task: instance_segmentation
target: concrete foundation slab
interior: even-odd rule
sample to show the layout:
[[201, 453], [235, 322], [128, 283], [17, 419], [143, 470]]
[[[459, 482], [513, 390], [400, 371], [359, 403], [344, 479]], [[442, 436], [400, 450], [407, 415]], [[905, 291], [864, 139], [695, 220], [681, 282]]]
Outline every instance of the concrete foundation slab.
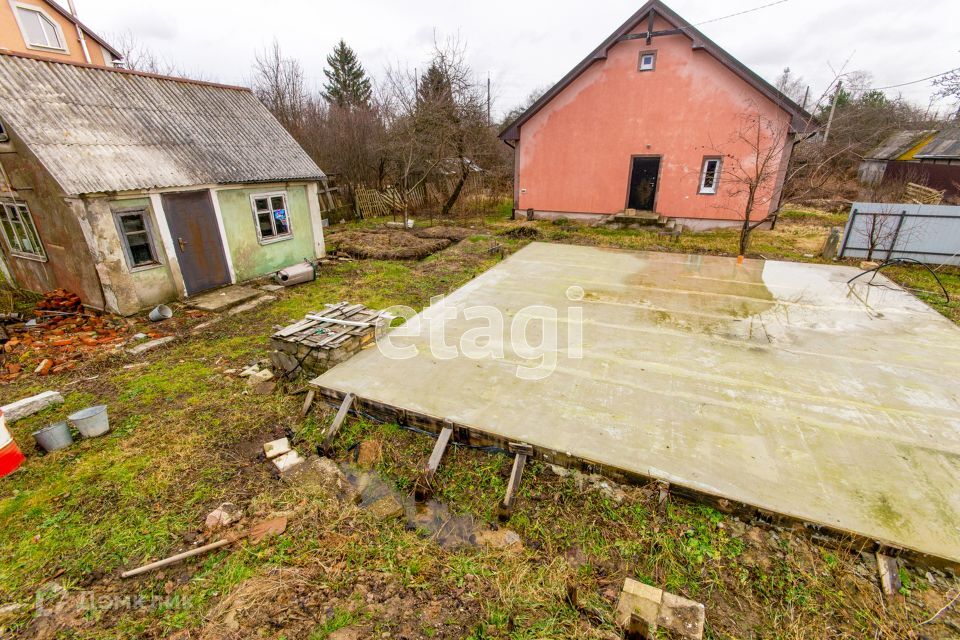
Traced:
[[[847, 285], [857, 268], [752, 260], [738, 266], [733, 258], [634, 252], [534, 242], [409, 321], [411, 337], [391, 336], [391, 345], [414, 348], [412, 357], [388, 357], [381, 348], [368, 348], [313, 381], [330, 398], [352, 391], [365, 408], [394, 408], [399, 419], [456, 423], [457, 434], [532, 444], [536, 456], [556, 462], [578, 461], [633, 476], [657, 479], [697, 496], [729, 501], [938, 559], [960, 561], [960, 329], [885, 278]], [[488, 323], [476, 310], [493, 309], [503, 316], [505, 329], [486, 345], [497, 357], [467, 357], [464, 352]], [[557, 345], [528, 349], [511, 343], [510, 333], [526, 320], [524, 334], [535, 347], [557, 329]], [[444, 309], [451, 317], [430, 335]], [[582, 335], [582, 355], [575, 346]]]
[[196, 295], [184, 301], [186, 305], [201, 310], [211, 312], [221, 312], [261, 295], [260, 291], [254, 288], [240, 285], [234, 285]]

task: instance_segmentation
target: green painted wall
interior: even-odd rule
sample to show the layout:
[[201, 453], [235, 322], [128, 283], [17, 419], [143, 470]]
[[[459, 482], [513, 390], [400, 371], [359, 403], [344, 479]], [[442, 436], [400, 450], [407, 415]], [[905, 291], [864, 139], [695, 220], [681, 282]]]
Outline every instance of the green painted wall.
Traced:
[[[315, 258], [306, 186], [293, 186], [284, 188], [278, 185], [267, 185], [254, 189], [231, 189], [217, 191], [217, 196], [232, 259], [238, 282], [265, 275], [300, 262], [305, 258]], [[285, 190], [289, 218], [292, 232], [292, 238], [265, 244], [259, 244], [250, 197], [254, 194], [280, 192]]]

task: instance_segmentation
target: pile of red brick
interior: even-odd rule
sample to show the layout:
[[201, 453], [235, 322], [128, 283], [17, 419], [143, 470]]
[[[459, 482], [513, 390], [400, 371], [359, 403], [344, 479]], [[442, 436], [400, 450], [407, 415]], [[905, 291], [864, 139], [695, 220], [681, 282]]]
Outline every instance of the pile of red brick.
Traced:
[[86, 354], [124, 342], [129, 327], [122, 318], [100, 314], [84, 309], [80, 300], [75, 294], [62, 290], [57, 290], [47, 294], [35, 307], [36, 325], [7, 326], [11, 338], [3, 345], [0, 369], [0, 382], [14, 380], [23, 374], [32, 372], [38, 375], [45, 375], [73, 369]]

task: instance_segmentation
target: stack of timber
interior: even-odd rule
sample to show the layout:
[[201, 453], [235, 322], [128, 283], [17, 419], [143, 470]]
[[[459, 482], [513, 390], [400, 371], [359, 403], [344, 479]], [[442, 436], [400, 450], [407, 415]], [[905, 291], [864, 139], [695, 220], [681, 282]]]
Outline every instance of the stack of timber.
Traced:
[[271, 338], [271, 358], [276, 368], [291, 375], [303, 372], [314, 375], [318, 375], [337, 364], [346, 360], [364, 347], [371, 345], [388, 328], [390, 319], [381, 312], [361, 305], [342, 302], [326, 305], [323, 310], [307, 314], [304, 319], [277, 331]]

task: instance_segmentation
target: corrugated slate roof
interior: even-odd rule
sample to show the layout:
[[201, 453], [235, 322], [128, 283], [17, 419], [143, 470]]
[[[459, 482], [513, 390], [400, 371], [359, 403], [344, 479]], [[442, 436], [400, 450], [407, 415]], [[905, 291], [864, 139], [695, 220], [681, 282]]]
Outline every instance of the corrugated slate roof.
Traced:
[[866, 159], [877, 160], [894, 160], [906, 153], [924, 139], [936, 133], [936, 130], [901, 130], [892, 134], [877, 147], [865, 156]]
[[945, 129], [938, 134], [918, 152], [913, 156], [918, 159], [960, 159], [960, 128]]
[[224, 183], [259, 182], [324, 178], [323, 172], [263, 105], [248, 89], [129, 71], [50, 61], [22, 54], [0, 53], [0, 115], [13, 133], [18, 135], [68, 194], [77, 194]]

